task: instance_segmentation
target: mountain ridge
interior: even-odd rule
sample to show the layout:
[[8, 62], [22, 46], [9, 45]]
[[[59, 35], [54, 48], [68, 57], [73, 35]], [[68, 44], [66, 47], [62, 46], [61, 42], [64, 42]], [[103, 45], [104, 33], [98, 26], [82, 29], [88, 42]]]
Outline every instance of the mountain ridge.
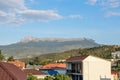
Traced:
[[0, 46], [0, 50], [1, 49], [3, 54], [8, 57], [9, 56], [14, 56], [16, 58], [21, 58], [31, 56], [35, 56], [43, 54], [54, 53], [61, 52], [73, 49], [84, 48], [95, 47], [101, 45], [97, 43], [94, 40], [86, 38], [42, 38], [30, 37], [26, 37], [22, 39], [18, 42], [13, 44], [2, 46]]
[[94, 42], [94, 40], [87, 38], [82, 37], [84, 38], [48, 38], [50, 37], [44, 38], [40, 38], [32, 36], [28, 36], [26, 37], [25, 37], [19, 41], [24, 43], [25, 42], [36, 41], [34, 42], [45, 41], [52, 41], [50, 42], [54, 41], [58, 42], [71, 41], [79, 41], [86, 40], [90, 40]]

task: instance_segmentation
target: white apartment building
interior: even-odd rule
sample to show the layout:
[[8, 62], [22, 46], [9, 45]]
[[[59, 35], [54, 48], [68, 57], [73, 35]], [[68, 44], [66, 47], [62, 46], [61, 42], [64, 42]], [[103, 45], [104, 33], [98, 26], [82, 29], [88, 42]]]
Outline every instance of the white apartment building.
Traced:
[[73, 80], [111, 80], [111, 62], [97, 57], [85, 55], [81, 55], [83, 56], [78, 56], [72, 57], [66, 60], [67, 68], [67, 72], [66, 74], [70, 76], [72, 79]]

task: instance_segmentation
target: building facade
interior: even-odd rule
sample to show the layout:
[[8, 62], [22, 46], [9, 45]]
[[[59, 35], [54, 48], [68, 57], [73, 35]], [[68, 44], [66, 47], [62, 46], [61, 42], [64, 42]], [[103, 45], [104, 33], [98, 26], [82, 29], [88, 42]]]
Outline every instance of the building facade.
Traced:
[[66, 60], [67, 68], [67, 72], [66, 74], [70, 76], [72, 79], [73, 80], [111, 80], [111, 62], [108, 61], [97, 57], [85, 55], [81, 55], [83, 56], [78, 56], [72, 57]]

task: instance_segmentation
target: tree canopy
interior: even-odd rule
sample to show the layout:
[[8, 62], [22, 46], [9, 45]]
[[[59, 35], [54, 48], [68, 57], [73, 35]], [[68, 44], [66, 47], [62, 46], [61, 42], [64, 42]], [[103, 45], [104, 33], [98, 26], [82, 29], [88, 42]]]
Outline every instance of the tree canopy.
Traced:
[[12, 56], [11, 56], [6, 60], [9, 61], [15, 61], [14, 57]]
[[5, 58], [2, 54], [0, 49], [0, 61], [4, 60]]

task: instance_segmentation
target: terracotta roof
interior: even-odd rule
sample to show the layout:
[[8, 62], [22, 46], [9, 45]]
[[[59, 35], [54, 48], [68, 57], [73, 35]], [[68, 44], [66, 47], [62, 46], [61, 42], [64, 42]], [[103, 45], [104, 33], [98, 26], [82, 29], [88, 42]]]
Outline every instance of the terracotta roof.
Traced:
[[57, 63], [53, 64], [48, 64], [44, 66], [41, 67], [41, 69], [48, 69], [59, 68], [66, 69], [66, 64], [64, 63]]
[[70, 57], [70, 58], [66, 60], [66, 62], [79, 61], [83, 61], [86, 57], [87, 59], [88, 55], [82, 55], [80, 56], [76, 56]]
[[27, 80], [27, 76], [24, 72], [14, 65], [9, 63], [4, 62], [0, 62], [0, 80]]
[[23, 71], [27, 74], [31, 74], [30, 73], [34, 75], [46, 75], [40, 71], [33, 69], [26, 69]]
[[111, 74], [118, 74], [118, 72], [117, 71], [113, 71], [112, 69]]
[[19, 61], [9, 61], [11, 62], [7, 62], [15, 65], [18, 67], [26, 68], [25, 67], [25, 62]]

